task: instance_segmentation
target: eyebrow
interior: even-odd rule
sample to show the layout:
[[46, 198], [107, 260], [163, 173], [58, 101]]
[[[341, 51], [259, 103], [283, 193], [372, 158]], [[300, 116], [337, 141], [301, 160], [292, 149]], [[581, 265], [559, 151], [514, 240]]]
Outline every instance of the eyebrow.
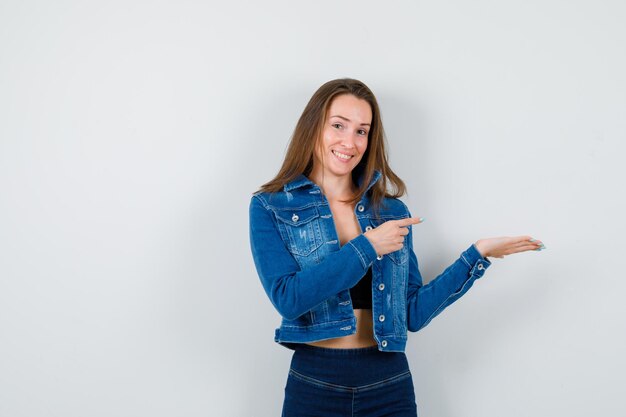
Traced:
[[[346, 121], [351, 122], [351, 120], [343, 116], [339, 115], [334, 115], [330, 117], [337, 117]], [[362, 126], [370, 126], [370, 124], [368, 123], [361, 123]]]

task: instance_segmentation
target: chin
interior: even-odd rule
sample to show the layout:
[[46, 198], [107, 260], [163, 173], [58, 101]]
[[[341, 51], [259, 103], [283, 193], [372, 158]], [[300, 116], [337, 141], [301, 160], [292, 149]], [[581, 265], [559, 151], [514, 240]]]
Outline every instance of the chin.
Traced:
[[336, 169], [328, 169], [329, 173], [335, 176], [340, 177], [351, 175], [353, 171], [356, 166], [350, 168]]

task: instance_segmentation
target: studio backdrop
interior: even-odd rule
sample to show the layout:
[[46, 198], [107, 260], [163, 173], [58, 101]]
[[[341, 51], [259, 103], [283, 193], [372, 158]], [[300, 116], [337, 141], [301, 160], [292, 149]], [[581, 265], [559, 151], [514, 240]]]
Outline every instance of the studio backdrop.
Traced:
[[626, 106], [626, 7], [622, 1], [315, 1], [76, 1], [3, 0], [0, 4], [0, 417], [118, 417], [147, 416], [278, 417], [291, 353], [272, 341], [280, 318], [265, 295], [253, 265], [248, 238], [248, 206], [252, 192], [276, 174], [297, 119], [315, 89], [332, 78], [349, 77], [363, 80], [379, 98], [392, 167], [409, 186], [404, 200], [413, 214], [427, 220], [414, 228], [414, 244], [425, 283], [437, 276], [473, 242], [486, 237], [528, 234], [541, 239], [548, 249], [494, 260], [491, 267], [469, 292], [419, 332], [409, 335], [408, 352], [420, 417], [623, 416], [626, 366], [624, 246]]

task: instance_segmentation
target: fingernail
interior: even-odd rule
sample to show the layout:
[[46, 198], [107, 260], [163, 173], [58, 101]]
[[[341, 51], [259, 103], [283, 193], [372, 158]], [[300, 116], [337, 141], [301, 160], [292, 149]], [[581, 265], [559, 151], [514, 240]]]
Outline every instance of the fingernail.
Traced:
[[529, 242], [533, 242], [537, 240], [533, 238], [532, 237], [529, 241]]
[[423, 217], [421, 217], [419, 218], [420, 222], [422, 222], [426, 219]]

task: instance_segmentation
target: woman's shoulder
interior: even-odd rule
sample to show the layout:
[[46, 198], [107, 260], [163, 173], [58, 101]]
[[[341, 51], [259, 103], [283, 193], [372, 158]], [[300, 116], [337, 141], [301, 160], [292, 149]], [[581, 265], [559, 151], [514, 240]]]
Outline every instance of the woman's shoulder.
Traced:
[[295, 178], [285, 183], [279, 190], [273, 191], [263, 191], [263, 189], [253, 193], [252, 200], [256, 198], [265, 203], [266, 206], [270, 206], [275, 204], [281, 206], [296, 206], [307, 201], [312, 194], [320, 195], [319, 188], [308, 178], [302, 174], [300, 174]]
[[251, 204], [259, 204], [268, 209], [276, 209], [281, 210], [303, 208], [314, 205], [319, 202], [319, 194], [317, 199], [315, 199], [312, 192], [301, 192], [301, 190], [282, 190], [275, 192], [270, 192], [258, 191], [254, 193], [251, 198]]
[[384, 197], [381, 202], [379, 211], [381, 216], [384, 217], [388, 216], [395, 217], [399, 216], [404, 217], [409, 217], [410, 213], [408, 208], [406, 204], [400, 199], [395, 197]]

